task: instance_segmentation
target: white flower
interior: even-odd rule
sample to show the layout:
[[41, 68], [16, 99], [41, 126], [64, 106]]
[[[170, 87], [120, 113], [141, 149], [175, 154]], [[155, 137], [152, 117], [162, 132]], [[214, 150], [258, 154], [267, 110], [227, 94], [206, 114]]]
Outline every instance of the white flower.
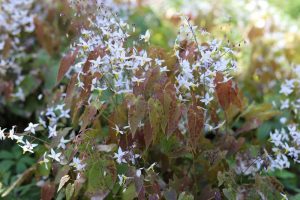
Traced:
[[140, 40], [144, 40], [145, 42], [149, 42], [150, 38], [150, 32], [148, 29], [144, 35], [141, 35]]
[[[60, 111], [64, 110], [64, 108], [65, 104], [63, 103], [64, 104], [60, 104], [55, 107], [55, 110], [62, 110]], [[52, 110], [53, 112], [53, 109]]]
[[281, 117], [280, 119], [280, 123], [283, 124], [285, 124], [287, 122], [287, 118], [285, 117]]
[[26, 132], [30, 131], [31, 133], [35, 134], [35, 129], [38, 125], [39, 127], [39, 124], [34, 124], [30, 122], [28, 125], [28, 127], [23, 130]]
[[137, 169], [136, 172], [136, 176], [139, 177], [140, 177], [142, 172], [141, 173], [141, 169]]
[[65, 140], [64, 137], [61, 137], [60, 142], [58, 145], [58, 149], [59, 148], [65, 149], [66, 147], [66, 145], [65, 144], [71, 141], [69, 140]]
[[61, 156], [61, 152], [55, 153], [55, 152], [51, 147], [51, 154], [47, 156], [49, 157], [59, 162], [60, 162], [60, 158], [59, 157]]
[[97, 67], [101, 65], [103, 62], [101, 61], [101, 57], [100, 56], [95, 60], [89, 60], [89, 63], [90, 61], [93, 65], [93, 66]]
[[81, 162], [82, 162], [79, 158], [75, 157], [73, 157], [73, 162], [69, 165], [75, 167], [77, 171], [81, 171], [85, 168], [86, 164], [82, 164]]
[[69, 111], [70, 113], [70, 109], [66, 109], [68, 110], [61, 110], [61, 113], [59, 117], [62, 118], [70, 118]]
[[116, 160], [119, 164], [123, 163], [127, 163], [125, 159], [123, 157], [127, 154], [126, 150], [124, 153], [121, 148], [120, 146], [118, 149], [118, 152], [116, 153], [114, 153], [114, 158], [116, 158]]
[[285, 99], [287, 100], [281, 101], [281, 105], [280, 109], [282, 110], [288, 108], [289, 108], [289, 99]]
[[18, 139], [18, 136], [14, 135], [15, 131], [14, 133], [14, 130], [16, 126], [13, 126], [11, 130], [9, 132], [8, 138], [12, 139], [10, 140]]
[[283, 145], [282, 140], [282, 135], [277, 131], [276, 130], [273, 134], [271, 131], [270, 135], [270, 139], [272, 143], [274, 143], [275, 146]]
[[280, 89], [279, 93], [282, 93], [287, 96], [293, 92], [294, 85], [293, 82], [294, 84], [293, 80], [286, 80], [284, 84], [281, 85], [281, 89]]
[[57, 125], [56, 125], [52, 127], [49, 126], [48, 129], [49, 127], [49, 134], [48, 138], [54, 137], [57, 136], [57, 132], [56, 129]]
[[48, 166], [47, 163], [49, 162], [49, 158], [48, 160], [46, 156], [47, 156], [47, 155], [46, 151], [43, 155], [43, 161], [40, 163], [45, 163], [46, 170], [47, 168], [48, 170]]
[[207, 105], [211, 102], [210, 101], [214, 100], [213, 99], [212, 95], [211, 97], [208, 93], [206, 93], [204, 98], [199, 101], [203, 102], [206, 106]]
[[23, 140], [24, 136], [19, 136], [15, 135], [15, 139], [17, 140], [16, 143], [26, 144], [25, 143]]
[[6, 138], [4, 131], [7, 130], [5, 128], [3, 129], [2, 130], [0, 126], [0, 139], [3, 140]]
[[23, 146], [19, 145], [23, 150], [23, 154], [26, 152], [34, 153], [33, 150], [34, 147], [39, 146], [36, 144], [31, 144], [27, 139], [25, 143]]
[[136, 82], [137, 84], [138, 85], [146, 80], [144, 79], [146, 78], [138, 78], [134, 76], [132, 79], [132, 82]]
[[126, 177], [122, 174], [120, 175], [118, 174], [119, 181], [119, 185], [122, 186], [125, 182], [125, 178], [123, 177]]
[[124, 131], [121, 131], [120, 128], [116, 125], [115, 124], [115, 128], [111, 128], [113, 129], [118, 133], [116, 134], [120, 134], [123, 135], [124, 133]]

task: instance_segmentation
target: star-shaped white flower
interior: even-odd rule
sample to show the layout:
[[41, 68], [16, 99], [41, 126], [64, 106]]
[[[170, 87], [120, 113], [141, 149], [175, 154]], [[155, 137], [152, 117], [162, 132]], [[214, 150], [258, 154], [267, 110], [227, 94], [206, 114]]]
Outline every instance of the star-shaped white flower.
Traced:
[[62, 118], [70, 118], [69, 111], [70, 113], [70, 109], [66, 109], [68, 110], [61, 110], [61, 113], [59, 117]]
[[64, 108], [65, 104], [63, 103], [64, 104], [60, 104], [55, 107], [55, 110], [64, 110]]
[[124, 133], [124, 132], [120, 130], [120, 128], [116, 125], [115, 124], [115, 128], [111, 128], [113, 129], [118, 133], [116, 134], [120, 134], [123, 135]]
[[35, 144], [30, 143], [27, 139], [25, 143], [23, 146], [19, 145], [23, 150], [23, 154], [27, 152], [34, 153], [33, 150], [34, 146], [35, 147], [39, 145]]
[[15, 142], [18, 143], [25, 144], [25, 142], [23, 140], [24, 136], [18, 136], [16, 135], [14, 136], [17, 141]]
[[28, 125], [28, 127], [23, 130], [26, 132], [30, 132], [34, 134], [35, 134], [35, 129], [38, 125], [39, 127], [39, 124], [33, 124], [31, 121]]
[[14, 130], [16, 126], [13, 126], [11, 130], [9, 132], [8, 138], [12, 139], [10, 140], [18, 139], [18, 135], [17, 137], [14, 133], [16, 132]]
[[6, 129], [5, 128], [3, 129], [2, 130], [0, 126], [0, 140], [4, 140], [6, 137], [4, 132]]
[[69, 140], [65, 140], [64, 137], [61, 137], [60, 142], [58, 145], [58, 149], [59, 148], [65, 149], [66, 147], [66, 145], [65, 144], [71, 141]]
[[48, 129], [49, 127], [49, 134], [48, 138], [54, 137], [57, 136], [56, 125], [52, 127], [49, 126]]
[[51, 158], [53, 158], [51, 159], [58, 161], [56, 162], [60, 162], [60, 158], [59, 157], [61, 156], [61, 152], [56, 153], [51, 147], [51, 154], [47, 156]]
[[211, 97], [208, 93], [206, 93], [204, 98], [200, 100], [202, 102], [206, 105], [208, 105], [213, 99], [212, 95]]
[[44, 163], [46, 168], [47, 170], [48, 168], [48, 164], [46, 164], [50, 161], [49, 160], [47, 157], [47, 154], [46, 151], [43, 155], [43, 161], [40, 162], [43, 163]]
[[125, 152], [127, 151], [123, 152], [120, 146], [118, 149], [118, 152], [116, 153], [114, 153], [114, 158], [116, 158], [116, 160], [119, 164], [123, 163], [127, 163], [125, 159], [123, 158], [126, 154], [128, 152]]
[[85, 168], [86, 164], [83, 164], [81, 160], [79, 158], [75, 157], [73, 158], [73, 162], [69, 165], [75, 167], [77, 171], [81, 171]]
[[147, 30], [144, 35], [141, 35], [140, 40], [144, 40], [145, 42], [149, 42], [150, 38], [150, 32], [151, 31]]

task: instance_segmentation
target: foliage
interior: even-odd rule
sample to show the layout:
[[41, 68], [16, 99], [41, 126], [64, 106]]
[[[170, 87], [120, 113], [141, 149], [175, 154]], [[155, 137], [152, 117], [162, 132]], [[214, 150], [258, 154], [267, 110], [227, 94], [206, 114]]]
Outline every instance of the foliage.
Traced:
[[285, 5], [283, 12], [279, 12], [277, 1], [258, 1], [166, 1], [161, 4], [150, 4], [145, 1], [128, 2], [116, 1], [76, 1], [72, 0], [54, 1], [21, 1], [5, 0], [0, 2], [0, 51], [0, 138], [1, 142], [0, 159], [0, 194], [3, 199], [163, 199], [171, 200], [216, 199], [298, 199], [300, 191], [297, 177], [299, 172], [300, 134], [298, 129], [300, 101], [298, 97], [300, 71], [298, 43], [299, 39], [296, 9], [298, 1]]

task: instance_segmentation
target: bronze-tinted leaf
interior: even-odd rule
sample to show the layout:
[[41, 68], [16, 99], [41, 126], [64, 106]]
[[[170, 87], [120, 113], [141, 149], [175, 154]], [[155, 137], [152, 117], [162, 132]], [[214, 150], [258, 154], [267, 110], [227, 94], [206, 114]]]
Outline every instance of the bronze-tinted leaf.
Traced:
[[55, 185], [52, 183], [46, 183], [46, 184], [42, 186], [41, 191], [41, 200], [49, 200], [53, 199], [53, 198], [55, 194]]
[[80, 121], [81, 119], [82, 123], [81, 127], [80, 132], [84, 131], [88, 125], [92, 122], [93, 122], [93, 119], [97, 113], [97, 109], [93, 106], [91, 105], [87, 107], [82, 115]]
[[136, 97], [133, 95], [129, 95], [127, 99], [128, 99], [128, 119], [130, 128], [133, 135], [133, 137], [139, 125], [142, 121], [144, 117], [146, 109], [146, 103], [143, 97], [141, 96]]
[[242, 102], [240, 94], [237, 85], [231, 80], [226, 81], [228, 82], [224, 82], [224, 78], [222, 74], [218, 72], [216, 75], [216, 76], [214, 81], [216, 86], [215, 88], [216, 94], [218, 98], [220, 104], [222, 108], [226, 111], [229, 107], [231, 104], [235, 105], [240, 108], [242, 108]]
[[74, 52], [70, 52], [62, 58], [59, 69], [57, 78], [57, 82], [60, 82], [64, 76], [68, 71], [72, 65], [74, 63], [79, 50], [78, 47]]
[[198, 143], [199, 143], [199, 140], [201, 137], [204, 125], [204, 114], [203, 109], [198, 106], [194, 105], [190, 105], [189, 109], [188, 110], [188, 123], [189, 139], [191, 144], [194, 150], [196, 148]]

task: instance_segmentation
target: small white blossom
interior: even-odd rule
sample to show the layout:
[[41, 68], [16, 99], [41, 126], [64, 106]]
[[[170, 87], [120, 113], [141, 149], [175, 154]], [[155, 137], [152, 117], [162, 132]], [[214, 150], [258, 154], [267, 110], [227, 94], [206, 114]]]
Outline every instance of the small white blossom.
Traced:
[[57, 136], [57, 132], [56, 129], [57, 125], [56, 125], [52, 127], [49, 126], [48, 128], [49, 130], [49, 134], [48, 138], [54, 137]]
[[123, 135], [124, 133], [124, 131], [121, 131], [120, 128], [116, 125], [115, 124], [115, 128], [111, 128], [113, 129], [118, 133], [116, 134], [120, 134]]
[[86, 164], [82, 164], [82, 162], [79, 158], [75, 157], [73, 158], [73, 162], [69, 165], [75, 167], [77, 171], [81, 171], [85, 168]]
[[47, 153], [45, 152], [43, 155], [43, 161], [40, 163], [44, 163], [46, 168], [47, 170], [48, 168], [48, 164], [46, 164], [50, 161], [49, 160], [47, 157]]
[[35, 144], [30, 143], [27, 139], [25, 143], [23, 146], [19, 145], [23, 150], [23, 154], [27, 152], [34, 153], [33, 150], [34, 146], [35, 147], [39, 145]]
[[35, 129], [38, 125], [39, 127], [39, 124], [33, 124], [31, 121], [28, 125], [28, 127], [23, 130], [26, 132], [30, 132], [34, 134], [35, 134]]
[[8, 138], [12, 139], [10, 140], [18, 139], [18, 136], [15, 135], [15, 130], [14, 130], [16, 126], [13, 126], [11, 130], [9, 132]]
[[208, 105], [213, 99], [212, 95], [211, 97], [208, 93], [206, 93], [204, 98], [200, 100], [202, 102], [206, 105]]
[[65, 140], [64, 137], [61, 137], [60, 141], [58, 145], [58, 149], [59, 148], [65, 149], [66, 147], [66, 145], [65, 144], [71, 141], [69, 140]]
[[122, 163], [127, 163], [127, 162], [124, 158], [124, 156], [128, 153], [125, 151], [124, 153], [121, 148], [120, 146], [118, 149], [118, 152], [116, 153], [114, 153], [114, 158], [116, 159], [117, 163], [121, 164]]
[[51, 154], [47, 156], [57, 161], [57, 162], [61, 162], [60, 161], [61, 152], [56, 153], [51, 147], [51, 151], [50, 152]]
[[59, 117], [62, 118], [70, 118], [69, 111], [70, 113], [70, 109], [66, 109], [68, 110], [61, 110], [61, 113]]
[[144, 40], [145, 42], [149, 42], [150, 38], [150, 32], [151, 31], [147, 30], [144, 35], [141, 35], [140, 40]]
[[6, 137], [4, 132], [6, 129], [5, 128], [3, 129], [2, 130], [0, 126], [0, 140], [4, 140]]

